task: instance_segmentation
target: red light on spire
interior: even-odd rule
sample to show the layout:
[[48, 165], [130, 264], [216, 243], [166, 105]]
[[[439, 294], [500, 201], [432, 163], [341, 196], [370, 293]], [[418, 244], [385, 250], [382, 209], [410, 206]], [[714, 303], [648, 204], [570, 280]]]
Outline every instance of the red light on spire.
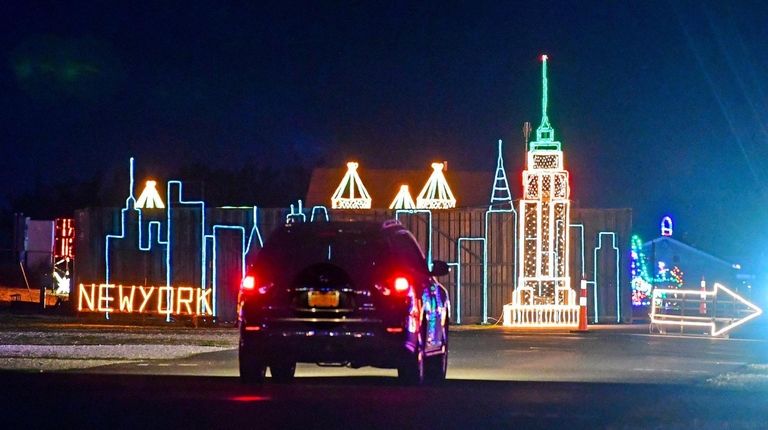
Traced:
[[544, 54], [542, 54], [541, 59], [543, 61], [549, 60], [548, 59], [548, 55]]

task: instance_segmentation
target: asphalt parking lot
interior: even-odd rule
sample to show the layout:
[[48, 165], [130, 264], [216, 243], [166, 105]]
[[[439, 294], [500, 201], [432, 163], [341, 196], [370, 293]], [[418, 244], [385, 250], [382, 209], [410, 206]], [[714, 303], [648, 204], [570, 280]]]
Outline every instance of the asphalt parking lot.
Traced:
[[[526, 331], [481, 327], [455, 328], [451, 333], [448, 379], [464, 380], [614, 383], [652, 383], [705, 384], [714, 382], [721, 375], [738, 373], [749, 366], [768, 363], [768, 341], [756, 339], [729, 339], [672, 335], [652, 335], [642, 326], [602, 326], [585, 333]], [[180, 358], [161, 360], [139, 360], [92, 368], [85, 371], [100, 373], [196, 375], [201, 376], [237, 376], [237, 354], [235, 349], [223, 349]], [[359, 369], [319, 367], [312, 364], [300, 364], [297, 373], [298, 377], [384, 377], [396, 375], [394, 370], [366, 368]]]
[[[440, 386], [402, 387], [391, 370], [375, 369], [322, 368], [309, 363], [298, 366], [296, 382], [288, 385], [269, 383], [254, 387], [241, 384], [237, 376], [236, 328], [196, 328], [161, 326], [137, 327], [22, 322], [0, 326], [0, 370], [4, 383], [0, 389], [0, 408], [10, 425], [49, 427], [72, 426], [126, 428], [140, 425], [150, 428], [174, 426], [217, 427], [222, 423], [261, 428], [390, 428], [394, 426], [436, 426], [455, 428], [520, 426], [531, 428], [760, 428], [768, 418], [764, 400], [768, 390], [768, 341], [752, 336], [731, 339], [649, 334], [646, 326], [598, 326], [583, 334], [564, 331], [525, 331], [483, 326], [453, 327], [451, 335], [448, 381]], [[45, 408], [38, 408], [40, 399], [45, 399]]]

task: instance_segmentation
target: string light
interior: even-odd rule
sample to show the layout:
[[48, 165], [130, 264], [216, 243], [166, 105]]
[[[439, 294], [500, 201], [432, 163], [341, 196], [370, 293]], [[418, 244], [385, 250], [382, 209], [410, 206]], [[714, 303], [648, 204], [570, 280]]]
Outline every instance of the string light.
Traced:
[[370, 209], [372, 206], [372, 200], [361, 179], [357, 172], [358, 162], [347, 162], [347, 170], [339, 185], [333, 194], [331, 201], [333, 209]]
[[584, 228], [584, 224], [569, 224], [569, 228], [579, 229], [580, 239], [580, 254], [581, 270], [580, 272], [583, 279], [586, 277], [585, 270], [585, 249]]
[[542, 55], [542, 121], [536, 132], [536, 140], [529, 145], [526, 168], [523, 174], [524, 193], [519, 206], [518, 253], [519, 277], [513, 296], [512, 303], [504, 306], [504, 325], [541, 326], [573, 326], [578, 324], [578, 306], [575, 300], [575, 294], [570, 286], [569, 265], [569, 229], [570, 209], [568, 175], [563, 166], [563, 156], [559, 142], [554, 141], [554, 130], [550, 124], [547, 113], [548, 102], [547, 55]]
[[[483, 273], [482, 277], [483, 323], [487, 322], [488, 302], [488, 246], [490, 217], [495, 213], [513, 213], [515, 220], [514, 246], [515, 260], [524, 263], [515, 265], [513, 284], [516, 294], [536, 294], [536, 307], [520, 313], [521, 323], [534, 323], [538, 317], [543, 325], [571, 325], [573, 311], [578, 311], [573, 292], [570, 288], [567, 275], [569, 229], [581, 228], [582, 274], [584, 265], [583, 225], [569, 225], [568, 172], [562, 169], [562, 153], [559, 149], [559, 143], [550, 139], [547, 144], [557, 143], [557, 151], [550, 144], [543, 149], [532, 145], [528, 155], [528, 170], [523, 174], [531, 179], [525, 183], [525, 198], [521, 203], [521, 211], [531, 208], [524, 205], [532, 203], [535, 211], [527, 210], [520, 218], [512, 204], [503, 164], [501, 140], [498, 147], [497, 169], [490, 205], [485, 214], [485, 230], [482, 237], [462, 237], [457, 240], [457, 250], [466, 242], [475, 241], [483, 246]], [[141, 210], [137, 208], [131, 191], [121, 215], [120, 235], [107, 235], [106, 277], [109, 281], [109, 239], [125, 239], [125, 213], [135, 209], [138, 221], [139, 249], [143, 251], [154, 250], [155, 246], [164, 246], [166, 251], [170, 249], [173, 227], [171, 206], [191, 205], [200, 210], [200, 227], [203, 243], [200, 253], [201, 267], [206, 267], [208, 258], [206, 251], [209, 241], [213, 246], [213, 272], [209, 275], [205, 269], [201, 270], [200, 289], [205, 290], [210, 280], [212, 301], [210, 308], [216, 309], [216, 290], [218, 282], [216, 271], [216, 238], [220, 229], [232, 230], [241, 233], [241, 264], [244, 269], [244, 257], [248, 253], [255, 238], [262, 242], [257, 226], [256, 207], [243, 209], [253, 209], [252, 230], [247, 236], [247, 226], [215, 225], [208, 235], [204, 201], [184, 201], [181, 181], [168, 181], [167, 202], [176, 201], [173, 205], [168, 204], [165, 228], [159, 220], [143, 223]], [[433, 173], [419, 196], [424, 200], [434, 200], [439, 202], [425, 205], [433, 207], [455, 207], [455, 199], [442, 172], [443, 163], [433, 163]], [[356, 172], [357, 163], [348, 163], [348, 177], [338, 187], [343, 190], [341, 198], [370, 197]], [[429, 208], [396, 210], [396, 218], [403, 213], [413, 214], [428, 213], [428, 234], [427, 254], [430, 265], [432, 252], [432, 214]], [[535, 270], [546, 273], [550, 271], [553, 276], [537, 275], [535, 288], [525, 284], [525, 262], [532, 259]], [[166, 287], [162, 290], [166, 295], [164, 310], [169, 314], [187, 309], [186, 303], [171, 305], [173, 292]], [[457, 262], [448, 264], [457, 267], [457, 316], [460, 321], [461, 256], [457, 254]], [[300, 200], [297, 208], [292, 205], [288, 218], [307, 219]], [[166, 252], [166, 284], [171, 285], [173, 269], [170, 252]], [[317, 206], [312, 208], [310, 221], [314, 221], [317, 211], [328, 221], [329, 217], [326, 207]], [[524, 239], [536, 242], [533, 254], [525, 244]], [[535, 296], [523, 297], [517, 296], [518, 304], [527, 303]], [[603, 247], [601, 242], [595, 249], [595, 277], [597, 277], [597, 250]], [[536, 235], [525, 234], [524, 228], [533, 226]], [[613, 238], [614, 251], [618, 252], [615, 234]], [[510, 202], [509, 209], [498, 206]], [[178, 186], [178, 198], [173, 199], [175, 190]], [[598, 282], [592, 281], [595, 293]], [[542, 135], [548, 139], [552, 137], [551, 133]], [[131, 171], [131, 190], [133, 186], [133, 172]], [[617, 315], [621, 309], [617, 303]], [[549, 126], [548, 118], [543, 124]], [[104, 292], [109, 296], [110, 288]]]
[[71, 278], [71, 267], [74, 260], [74, 247], [73, 249], [75, 235], [74, 222], [73, 218], [58, 218], [54, 220], [55, 229], [54, 240], [53, 269], [52, 273], [56, 288], [55, 287], [54, 294], [59, 295], [68, 295], [70, 292]]
[[512, 207], [512, 198], [504, 166], [504, 162], [502, 154], [502, 140], [498, 139], [498, 152], [496, 172], [490, 202], [491, 205], [502, 203], [508, 204]]
[[670, 275], [673, 280], [677, 285], [677, 288], [682, 288], [684, 284], [684, 274], [681, 269], [677, 266], [674, 266], [670, 272]]
[[290, 223], [300, 219], [302, 223], [306, 221], [306, 215], [303, 213], [302, 202], [300, 199], [297, 203], [298, 208], [295, 211], [294, 205], [290, 203], [290, 211], [288, 215], [286, 215], [286, 223]]
[[161, 209], [166, 208], [156, 188], [156, 181], [152, 180], [147, 180], [144, 189], [136, 201], [136, 207], [141, 209], [145, 208], [150, 209], [155, 209], [153, 208]]
[[[673, 326], [682, 328], [687, 326], [708, 328], [712, 337], [723, 335], [735, 328], [761, 315], [763, 311], [755, 305], [721, 284], [715, 282], [713, 291], [705, 291], [706, 285], [702, 280], [702, 290], [662, 289], [653, 289], [653, 303], [651, 313], [651, 324]], [[729, 307], [736, 315], [717, 316], [713, 310], [710, 316], [695, 316], [682, 314], [686, 297], [692, 296], [694, 300], [687, 300], [697, 303], [702, 302], [706, 303], [710, 302], [714, 305], [724, 300], [717, 297], [720, 292], [724, 293], [735, 302], [741, 303], [747, 308], [748, 314], [744, 316], [744, 311], [736, 312], [735, 305]], [[718, 328], [717, 323], [723, 324]], [[674, 314], [675, 310], [681, 314]]]
[[398, 193], [393, 200], [388, 209], [415, 209], [416, 205], [413, 200], [410, 193], [408, 185], [402, 184]]
[[661, 221], [661, 235], [665, 237], [671, 237], [673, 233], [673, 222], [670, 216], [664, 216]]
[[[134, 159], [130, 157], [129, 193], [120, 215], [120, 228], [118, 234], [106, 234], [105, 239], [105, 285], [111, 285], [111, 269], [110, 250], [112, 242], [119, 240], [126, 240], [126, 213], [135, 213], [136, 220], [138, 233], [137, 248], [144, 252], [152, 252], [160, 246], [165, 256], [165, 284], [162, 288], [166, 295], [166, 304], [172, 303], [172, 288], [173, 262], [172, 255], [173, 206], [192, 206], [200, 211], [199, 228], [201, 244], [199, 258], [200, 275], [199, 294], [211, 297], [210, 304], [196, 304], [201, 309], [199, 314], [217, 315], [217, 296], [218, 286], [216, 261], [218, 257], [216, 242], [219, 230], [232, 230], [241, 233], [241, 247], [240, 252], [241, 276], [245, 274], [245, 257], [257, 242], [259, 247], [263, 247], [263, 239], [258, 227], [258, 208], [254, 206], [240, 207], [225, 207], [221, 209], [249, 211], [245, 225], [217, 224], [211, 226], [211, 234], [207, 233], [206, 206], [203, 201], [192, 201], [183, 199], [183, 185], [181, 181], [175, 180], [168, 181], [166, 202], [175, 202], [166, 206], [165, 239], [161, 239], [162, 223], [158, 221], [143, 222], [142, 210], [136, 207], [136, 201], [133, 195], [134, 179]], [[212, 256], [210, 287], [208, 277], [208, 260], [207, 249], [210, 241], [213, 249]], [[174, 306], [168, 305], [164, 310], [168, 322], [174, 312]], [[103, 306], [107, 319], [111, 310]], [[106, 297], [110, 297], [110, 288], [105, 289]], [[145, 227], [148, 233], [146, 242], [144, 232]], [[139, 311], [143, 313], [143, 305]], [[145, 290], [140, 289], [143, 295]], [[109, 299], [103, 299], [108, 303]]]
[[593, 281], [594, 313], [594, 322], [599, 324], [598, 291], [598, 265], [599, 255], [598, 250], [602, 249], [603, 245], [602, 240], [603, 236], [611, 236], [611, 247], [614, 251], [615, 267], [615, 278], [616, 300], [616, 314], [617, 322], [621, 323], [621, 304], [620, 271], [620, 255], [617, 234], [614, 232], [598, 232], [598, 246], [594, 247], [593, 262], [594, 266], [593, 271], [594, 281]]
[[[457, 268], [456, 273], [456, 313], [456, 323], [461, 324], [461, 278], [462, 256], [461, 247], [464, 242], [480, 242], [483, 248], [483, 273], [482, 282], [483, 296], [485, 300], [487, 293], [487, 240], [484, 238], [459, 238], [456, 245], [457, 261], [455, 264]], [[483, 324], [487, 323], [487, 311], [484, 311], [483, 320]]]
[[426, 214], [428, 219], [427, 222], [428, 239], [427, 242], [426, 259], [431, 271], [432, 257], [432, 214], [431, 210], [421, 209], [411, 209], [407, 210], [395, 210], [395, 220], [399, 221], [400, 215], [404, 214], [409, 215]]
[[417, 197], [416, 202], [416, 207], [420, 209], [448, 209], [456, 207], [456, 200], [451, 190], [443, 173], [444, 163], [432, 163], [433, 172]]
[[328, 211], [328, 210], [325, 206], [321, 206], [315, 205], [317, 206], [313, 206], [311, 211], [310, 222], [314, 222], [316, 217], [316, 212], [318, 213], [322, 213], [326, 222], [330, 222], [330, 217]]
[[[166, 314], [170, 312], [180, 315], [212, 315], [213, 303], [212, 289], [203, 290], [190, 287], [161, 287], [137, 285], [128, 286], [111, 284], [79, 284], [78, 311], [83, 312], [143, 313], [149, 313]], [[139, 304], [134, 300], [137, 298], [136, 291], [140, 293]], [[113, 296], [115, 289], [118, 294]]]
[[630, 264], [630, 273], [632, 293], [632, 302], [633, 306], [647, 306], [651, 304], [650, 298], [652, 290], [651, 280], [647, 266], [647, 259], [643, 251], [643, 243], [641, 239], [638, 235], [633, 235], [631, 239]]

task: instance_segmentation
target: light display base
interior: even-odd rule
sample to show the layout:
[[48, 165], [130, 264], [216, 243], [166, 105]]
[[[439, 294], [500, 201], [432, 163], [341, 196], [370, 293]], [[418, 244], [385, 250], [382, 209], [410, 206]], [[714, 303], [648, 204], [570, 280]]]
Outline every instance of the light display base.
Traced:
[[569, 328], [579, 327], [579, 315], [580, 307], [577, 305], [555, 305], [551, 304], [535, 305], [524, 305], [508, 304], [503, 306], [503, 325], [507, 327], [527, 327], [554, 328], [558, 327]]

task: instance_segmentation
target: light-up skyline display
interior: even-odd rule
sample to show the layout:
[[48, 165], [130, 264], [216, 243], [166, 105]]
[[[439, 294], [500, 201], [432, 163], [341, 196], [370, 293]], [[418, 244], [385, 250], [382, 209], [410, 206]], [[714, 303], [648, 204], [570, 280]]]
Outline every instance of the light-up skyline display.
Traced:
[[575, 294], [570, 285], [569, 266], [569, 232], [570, 210], [568, 172], [564, 169], [563, 156], [560, 142], [555, 140], [554, 131], [550, 124], [547, 112], [548, 101], [547, 56], [542, 55], [542, 120], [536, 131], [536, 140], [529, 144], [527, 156], [526, 169], [523, 173], [523, 198], [519, 201], [518, 277], [517, 287], [513, 294], [512, 304], [505, 306], [505, 325], [560, 326], [572, 326], [578, 324], [578, 306], [575, 302]]

